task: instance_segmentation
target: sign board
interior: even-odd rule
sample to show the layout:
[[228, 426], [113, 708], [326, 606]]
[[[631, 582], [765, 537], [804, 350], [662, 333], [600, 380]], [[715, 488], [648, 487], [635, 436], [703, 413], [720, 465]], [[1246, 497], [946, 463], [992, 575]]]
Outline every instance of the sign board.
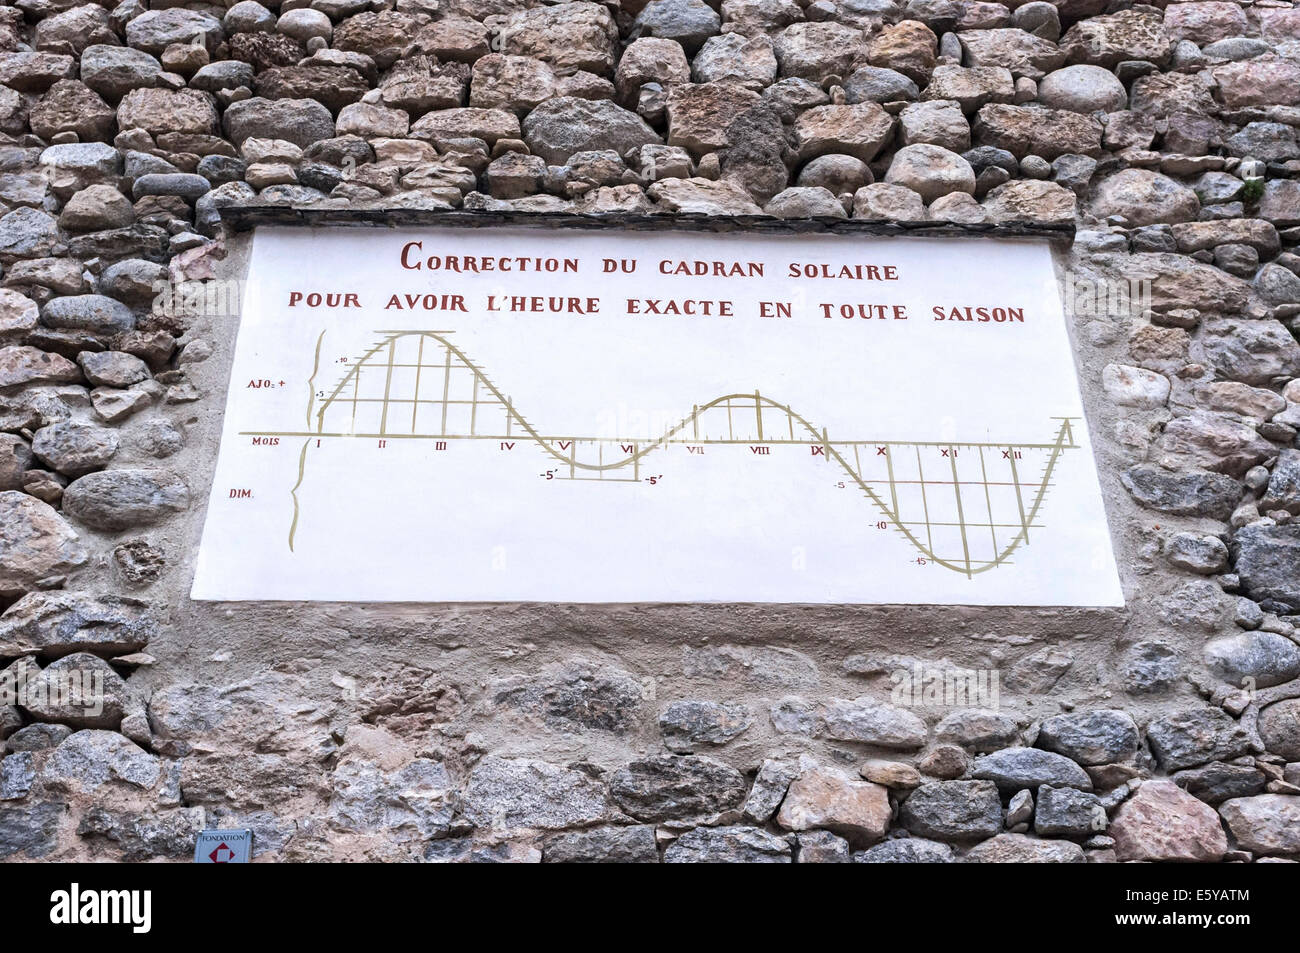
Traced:
[[252, 830], [204, 830], [197, 836], [194, 859], [194, 863], [250, 863], [253, 835]]
[[254, 239], [220, 450], [193, 590], [195, 599], [241, 600], [860, 603], [1115, 606], [1122, 599], [1049, 247], [1044, 242], [837, 236], [432, 228], [407, 230], [261, 229]]

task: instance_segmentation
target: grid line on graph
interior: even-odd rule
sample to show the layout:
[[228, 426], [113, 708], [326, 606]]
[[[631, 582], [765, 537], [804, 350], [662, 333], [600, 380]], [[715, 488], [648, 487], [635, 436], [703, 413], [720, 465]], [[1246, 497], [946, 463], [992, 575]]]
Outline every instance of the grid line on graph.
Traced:
[[[389, 331], [350, 364], [330, 394], [312, 395], [308, 416], [315, 428], [282, 436], [406, 439], [528, 441], [558, 463], [555, 479], [639, 483], [646, 455], [676, 446], [749, 445], [752, 451], [769, 456], [773, 447], [801, 447], [839, 468], [845, 478], [837, 485], [857, 487], [891, 526], [927, 559], [970, 577], [1009, 562], [1018, 548], [1028, 543], [1063, 452], [1077, 448], [1070, 418], [1059, 418], [1054, 439], [1038, 443], [878, 440], [858, 435], [842, 438], [815, 426], [794, 408], [754, 390], [723, 395], [691, 406], [691, 413], [653, 439], [587, 434], [546, 434], [532, 425], [500, 387], [453, 342], [448, 331]], [[390, 411], [410, 406], [410, 426], [393, 429]], [[1025, 465], [1036, 466], [1038, 479], [1026, 480]]]

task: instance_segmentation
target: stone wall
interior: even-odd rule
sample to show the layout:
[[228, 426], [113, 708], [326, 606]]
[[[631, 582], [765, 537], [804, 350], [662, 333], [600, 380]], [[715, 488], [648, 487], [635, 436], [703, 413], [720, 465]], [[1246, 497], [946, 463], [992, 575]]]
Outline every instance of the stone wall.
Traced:
[[[259, 859], [401, 859], [448, 861], [1271, 861], [1300, 859], [1300, 344], [1300, 9], [1284, 2], [885, 0], [636, 0], [543, 4], [530, 0], [246, 0], [232, 5], [24, 0], [0, 7], [0, 661], [13, 704], [0, 705], [0, 858], [186, 859], [201, 827], [252, 827]], [[194, 604], [186, 596], [210, 478], [237, 316], [170, 308], [158, 295], [185, 282], [242, 277], [248, 241], [222, 221], [247, 206], [418, 213], [692, 215], [1077, 229], [1060, 260], [1080, 372], [1128, 606], [1124, 610], [703, 606], [415, 606]], [[997, 706], [897, 693], [900, 672], [997, 675]], [[103, 688], [94, 714], [54, 691], [75, 678]]]

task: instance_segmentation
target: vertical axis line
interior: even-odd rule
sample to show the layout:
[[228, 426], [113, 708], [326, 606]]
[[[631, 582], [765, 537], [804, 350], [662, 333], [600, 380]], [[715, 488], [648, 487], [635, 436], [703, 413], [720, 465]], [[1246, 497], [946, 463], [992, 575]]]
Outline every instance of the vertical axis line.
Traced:
[[983, 448], [979, 446], [978, 450], [981, 468], [981, 472], [987, 507], [992, 546], [992, 554], [995, 559], [998, 551], [995, 522], [992, 509], [991, 494]]
[[447, 436], [447, 421], [449, 402], [449, 396], [451, 372], [451, 359], [452, 355], [450, 347], [445, 347], [444, 380], [442, 402], [441, 435]]
[[471, 406], [470, 436], [476, 435], [476, 424], [478, 400], [479, 377], [477, 373], [472, 374], [473, 382]]
[[1011, 474], [1013, 479], [1022, 527], [1022, 540], [1025, 545], [1029, 545], [1028, 524], [1025, 512], [1018, 472], [1015, 460], [1015, 447], [1008, 447]]
[[363, 364], [358, 364], [353, 373], [354, 387], [354, 391], [352, 401], [352, 416], [351, 431], [354, 435], [356, 431], [356, 417], [358, 408], [359, 392], [359, 380], [361, 373], [365, 368]]
[[934, 549], [928, 504], [920, 449], [918, 445], [916, 449], [916, 456], [918, 467], [918, 483], [920, 487], [923, 505], [923, 514], [926, 528], [927, 540], [927, 549], [934, 555]]
[[389, 339], [389, 344], [385, 385], [382, 407], [379, 433], [386, 434], [386, 424], [389, 407], [390, 395], [395, 356], [395, 337]]
[[885, 451], [888, 478], [893, 512], [896, 521], [901, 522], [901, 516], [898, 502], [896, 481], [892, 463], [892, 455], [891, 448], [887, 446]]
[[758, 443], [763, 443], [763, 429], [762, 414], [759, 391], [755, 389], [754, 398]]
[[417, 428], [417, 418], [419, 403], [419, 395], [421, 379], [421, 373], [424, 365], [422, 361], [425, 339], [425, 335], [420, 335], [418, 344], [416, 366], [416, 372], [413, 399], [412, 404], [411, 433], [415, 435]]
[[964, 509], [960, 489], [960, 484], [956, 464], [956, 448], [950, 445], [950, 459], [957, 509], [957, 515], [966, 567], [966, 574], [968, 578], [972, 578], [969, 546], [967, 536], [967, 530], [964, 518]]

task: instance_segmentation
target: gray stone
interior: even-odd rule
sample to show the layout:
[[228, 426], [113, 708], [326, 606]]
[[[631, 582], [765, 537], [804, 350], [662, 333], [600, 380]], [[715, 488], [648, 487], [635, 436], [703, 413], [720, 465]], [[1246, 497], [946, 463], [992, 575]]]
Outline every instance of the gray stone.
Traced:
[[75, 481], [66, 488], [63, 499], [64, 510], [69, 515], [97, 529], [118, 530], [155, 523], [174, 513], [184, 511], [189, 506], [189, 489], [176, 474], [166, 470], [120, 469], [89, 474]]
[[200, 37], [209, 51], [213, 51], [223, 38], [221, 23], [213, 17], [206, 14], [179, 8], [168, 8], [144, 12], [130, 20], [126, 26], [126, 38], [129, 46], [157, 55], [173, 44], [188, 44]]
[[584, 659], [576, 658], [559, 665], [547, 667], [537, 674], [503, 679], [492, 683], [489, 690], [494, 704], [525, 712], [540, 718], [548, 726], [570, 731], [588, 729], [623, 734], [633, 726], [641, 704], [643, 691], [640, 680], [629, 673], [612, 667], [598, 666]]
[[199, 69], [190, 80], [190, 87], [204, 91], [215, 93], [221, 90], [233, 90], [243, 86], [251, 89], [254, 84], [255, 70], [251, 64], [235, 60], [225, 60], [206, 65]]
[[1300, 524], [1292, 523], [1285, 525], [1251, 525], [1241, 528], [1233, 537], [1231, 549], [1234, 555], [1234, 565], [1245, 589], [1257, 601], [1272, 600], [1285, 605], [1292, 611], [1300, 609], [1300, 575], [1295, 571], [1300, 562]]
[[1204, 575], [1209, 575], [1222, 571], [1228, 564], [1228, 547], [1216, 536], [1200, 536], [1194, 533], [1182, 532], [1173, 535], [1166, 541], [1164, 551], [1169, 562], [1176, 567]]
[[903, 147], [895, 153], [885, 177], [886, 183], [904, 186], [918, 193], [927, 204], [945, 195], [955, 192], [975, 193], [975, 174], [969, 163], [959, 155], [939, 146], [928, 144], [917, 144]]
[[633, 826], [605, 826], [559, 834], [545, 842], [542, 859], [544, 863], [659, 863], [659, 856], [652, 824]]
[[[332, 796], [330, 801], [331, 823], [343, 831], [378, 832], [391, 841], [401, 842], [445, 836], [451, 828], [455, 812], [455, 784], [443, 763], [427, 758], [417, 758], [400, 766], [381, 766], [355, 754], [341, 760], [330, 777]], [[274, 791], [282, 782], [281, 764], [273, 764], [264, 775], [259, 772], [258, 785], [263, 796]], [[196, 788], [202, 788], [192, 773], [183, 777], [188, 798], [193, 802], [201, 799]], [[290, 772], [288, 792], [298, 785]]]
[[1287, 699], [1265, 706], [1261, 712], [1257, 724], [1260, 735], [1268, 751], [1292, 761], [1300, 761], [1300, 699]]
[[[63, 575], [84, 564], [87, 559], [87, 553], [77, 534], [55, 510], [47, 504], [20, 491], [7, 490], [0, 492], [0, 598], [15, 598], [36, 587], [42, 581]], [[0, 656], [22, 654], [18, 652], [2, 651], [10, 644], [5, 635], [6, 623], [22, 603], [21, 599], [0, 616]]]
[[1108, 823], [1106, 811], [1098, 796], [1069, 787], [1058, 787], [1044, 785], [1039, 789], [1034, 818], [1034, 832], [1040, 836], [1085, 837], [1104, 832]]
[[83, 83], [111, 103], [115, 103], [133, 89], [155, 87], [163, 71], [162, 66], [155, 57], [144, 51], [121, 46], [100, 44], [86, 47], [80, 57], [80, 76]]
[[1188, 709], [1158, 718], [1147, 725], [1147, 739], [1160, 765], [1168, 772], [1219, 760], [1228, 760], [1247, 753], [1250, 743], [1245, 731], [1230, 717], [1218, 708], [1201, 707]]
[[808, 831], [796, 835], [798, 851], [797, 863], [852, 863], [850, 846], [847, 840], [827, 831]]
[[0, 801], [20, 800], [26, 797], [30, 791], [35, 780], [34, 757], [29, 751], [9, 755], [0, 760]]
[[47, 855], [56, 848], [59, 823], [66, 813], [66, 806], [61, 803], [47, 801], [38, 803], [11, 807], [0, 807], [0, 858], [7, 858], [24, 853], [31, 858], [37, 858]]
[[1073, 760], [1056, 753], [1036, 748], [1008, 748], [977, 758], [971, 768], [972, 778], [993, 781], [1003, 792], [1013, 792], [1026, 788], [1033, 789], [1045, 784], [1091, 790], [1092, 784], [1086, 773]]
[[137, 200], [145, 196], [155, 195], [180, 197], [192, 202], [208, 192], [211, 188], [209, 181], [201, 175], [179, 173], [147, 174], [136, 179], [133, 185], [133, 195]]
[[1201, 326], [1198, 343], [1206, 361], [1224, 378], [1254, 385], [1266, 384], [1276, 377], [1292, 377], [1300, 375], [1300, 345], [1280, 322], [1272, 320], [1246, 320], [1225, 317], [1207, 319]]
[[1150, 508], [1177, 515], [1202, 516], [1226, 520], [1241, 499], [1243, 488], [1239, 482], [1226, 474], [1203, 471], [1172, 472], [1150, 464], [1140, 464], [1130, 468], [1121, 475], [1121, 482], [1140, 503]]
[[18, 730], [6, 740], [6, 749], [11, 752], [47, 750], [56, 747], [72, 734], [72, 729], [64, 725], [33, 723]]
[[899, 820], [908, 831], [929, 838], [948, 841], [978, 840], [995, 835], [1002, 830], [1003, 820], [1001, 803], [996, 786], [987, 780], [943, 781], [925, 783], [913, 791], [901, 806]]
[[1095, 188], [1090, 210], [1098, 219], [1114, 215], [1122, 216], [1132, 226], [1144, 226], [1162, 223], [1174, 223], [1196, 220], [1200, 210], [1199, 200], [1193, 191], [1167, 176], [1145, 169], [1125, 169], [1100, 181]]
[[1040, 840], [1022, 834], [1008, 833], [999, 835], [972, 848], [963, 859], [967, 863], [1085, 863], [1086, 859], [1082, 847], [1067, 841]]
[[873, 102], [882, 103], [916, 100], [920, 94], [917, 84], [907, 76], [895, 70], [876, 66], [862, 66], [852, 72], [843, 83], [847, 103]]
[[653, 0], [643, 8], [634, 21], [631, 37], [654, 37], [674, 40], [680, 43], [689, 55], [699, 50], [706, 40], [720, 32], [720, 19], [718, 13], [702, 0]]
[[42, 776], [43, 783], [53, 788], [74, 791], [93, 792], [107, 784], [147, 790], [155, 786], [161, 776], [161, 761], [119, 734], [109, 731], [88, 729], [75, 732], [56, 748], [47, 761]]
[[[92, 385], [119, 388], [127, 387], [150, 378], [149, 365], [134, 355], [119, 351], [109, 351], [95, 352], [86, 351], [78, 354], [77, 358], [87, 379]], [[141, 263], [152, 267], [154, 263]], [[125, 270], [116, 273], [122, 276]], [[115, 267], [128, 263], [118, 263]]]
[[1038, 99], [1044, 106], [1084, 113], [1091, 113], [1095, 111], [1112, 112], [1125, 109], [1128, 103], [1128, 96], [1124, 86], [1112, 72], [1102, 67], [1084, 64], [1076, 64], [1051, 72], [1038, 82]]
[[1251, 122], [1224, 141], [1225, 150], [1229, 155], [1253, 158], [1264, 161], [1283, 161], [1300, 156], [1300, 150], [1294, 130], [1285, 124], [1272, 122]]
[[1216, 805], [1227, 799], [1252, 796], [1261, 792], [1266, 784], [1266, 777], [1260, 770], [1252, 765], [1235, 764], [1222, 762], [1212, 762], [1205, 765], [1176, 772], [1170, 778], [1188, 793], [1209, 804]]
[[625, 812], [639, 820], [651, 822], [686, 819], [716, 814], [741, 805], [747, 789], [744, 779], [736, 770], [718, 761], [698, 756], [658, 756], [632, 762], [615, 773], [610, 780], [610, 791], [614, 800]]
[[853, 700], [833, 699], [822, 708], [823, 735], [834, 740], [859, 742], [887, 748], [905, 750], [919, 748], [926, 742], [926, 724], [919, 716], [902, 708], [878, 703], [866, 695]]
[[56, 220], [44, 212], [33, 208], [20, 207], [0, 217], [0, 264], [10, 263], [19, 258], [31, 258], [47, 256], [55, 249], [58, 241], [58, 229]]
[[95, 805], [83, 815], [77, 826], [77, 834], [84, 838], [103, 838], [112, 842], [123, 862], [138, 862], [163, 857], [179, 859], [192, 857], [197, 836], [206, 826], [205, 809], [198, 807], [143, 813], [129, 812], [117, 813]]
[[757, 823], [763, 823], [769, 820], [780, 805], [785, 796], [790, 783], [798, 776], [798, 769], [790, 763], [767, 759], [761, 765], [742, 808], [745, 818]]
[[1300, 796], [1275, 794], [1263, 794], [1252, 797], [1227, 800], [1219, 808], [1219, 812], [1240, 848], [1264, 855], [1291, 855], [1300, 853]]
[[583, 771], [529, 759], [486, 756], [473, 768], [464, 792], [464, 816], [469, 823], [481, 828], [520, 828], [557, 829], [596, 823], [607, 819], [610, 809], [604, 785]]
[[889, 840], [853, 855], [853, 862], [858, 863], [950, 863], [955, 862], [955, 856], [952, 848], [947, 844], [919, 837], [903, 837]]
[[222, 25], [227, 34], [250, 32], [270, 32], [274, 30], [276, 21], [275, 15], [263, 5], [255, 0], [240, 0], [228, 8], [223, 16]]
[[792, 863], [792, 849], [788, 840], [756, 827], [734, 826], [695, 828], [674, 841], [664, 852], [664, 863]]
[[223, 126], [227, 134], [237, 147], [249, 138], [282, 139], [304, 148], [315, 142], [335, 136], [334, 122], [329, 110], [317, 101], [306, 99], [286, 99], [272, 100], [256, 97], [232, 103], [225, 111]]
[[32, 450], [39, 459], [60, 473], [75, 477], [104, 468], [117, 452], [119, 440], [117, 432], [111, 429], [88, 424], [65, 421], [41, 429], [34, 434]]
[[835, 194], [824, 188], [792, 187], [783, 190], [771, 198], [763, 208], [765, 214], [784, 219], [804, 219], [821, 217], [836, 218], [846, 218], [848, 214]]
[[672, 703], [659, 714], [659, 726], [666, 748], [677, 753], [689, 753], [701, 746], [717, 746], [726, 744], [749, 728], [752, 721], [744, 705], [703, 700], [686, 700]]
[[998, 712], [978, 709], [969, 709], [953, 712], [942, 719], [935, 728], [936, 739], [941, 742], [956, 745], [975, 752], [989, 752], [1016, 744], [1019, 739], [1019, 726], [1013, 717]]
[[23, 706], [33, 718], [39, 721], [64, 724], [77, 729], [118, 729], [131, 704], [131, 697], [125, 682], [108, 663], [89, 653], [73, 653], [50, 663], [36, 679], [28, 684], [27, 699]]
[[132, 330], [136, 322], [135, 315], [129, 307], [121, 302], [103, 295], [87, 294], [55, 298], [48, 302], [41, 311], [41, 322], [48, 327], [63, 330], [82, 330], [100, 334], [114, 334]]
[[547, 101], [529, 113], [523, 125], [523, 136], [532, 150], [551, 164], [562, 164], [575, 153], [594, 150], [611, 149], [623, 155], [646, 144], [662, 142], [656, 133], [638, 116], [607, 101], [592, 101], [570, 97], [563, 97]]
[[1216, 675], [1235, 687], [1266, 688], [1289, 681], [1300, 675], [1300, 647], [1289, 639], [1272, 632], [1255, 631], [1223, 636], [1211, 640], [1204, 645], [1203, 654], [1206, 663]]
[[94, 596], [78, 591], [30, 592], [9, 607], [0, 617], [0, 656], [37, 654], [45, 658], [58, 658], [74, 652], [88, 652], [110, 657], [140, 651], [157, 632], [157, 623], [144, 602], [126, 597]]
[[1139, 740], [1138, 729], [1132, 718], [1124, 711], [1112, 709], [1094, 709], [1055, 716], [1044, 721], [1040, 728], [1037, 743], [1042, 748], [1065, 756], [1082, 765], [1098, 765], [1129, 760], [1137, 754]]
[[1270, 304], [1283, 305], [1293, 305], [1300, 302], [1300, 277], [1279, 265], [1270, 263], [1263, 266], [1255, 275], [1252, 285], [1261, 298]]
[[867, 164], [852, 156], [845, 155], [827, 154], [816, 158], [805, 164], [799, 173], [796, 184], [800, 187], [811, 188], [823, 188], [836, 196], [855, 193], [857, 189], [873, 181], [872, 174]]

